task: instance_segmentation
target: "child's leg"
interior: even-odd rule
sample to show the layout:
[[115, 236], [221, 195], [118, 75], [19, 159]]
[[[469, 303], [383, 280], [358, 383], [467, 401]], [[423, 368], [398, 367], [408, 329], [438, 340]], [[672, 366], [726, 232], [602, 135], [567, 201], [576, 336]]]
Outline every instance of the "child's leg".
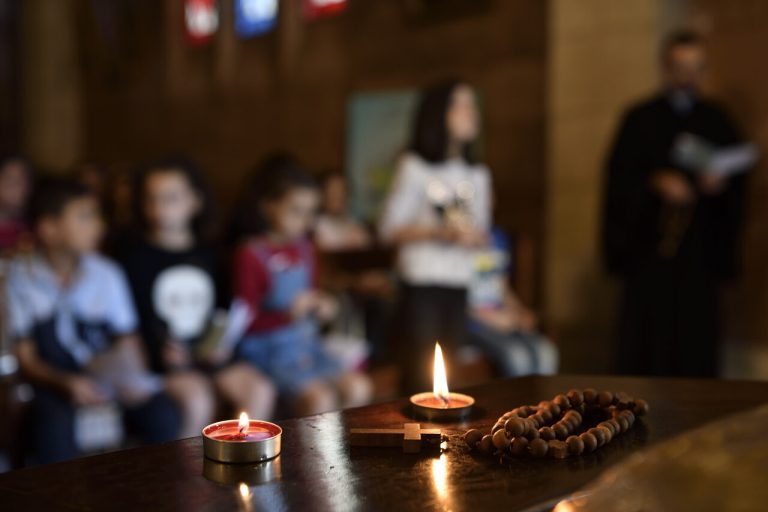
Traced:
[[363, 406], [370, 403], [373, 393], [373, 386], [369, 377], [362, 373], [346, 373], [335, 379], [333, 382], [339, 395], [340, 405], [342, 408]]
[[339, 402], [337, 393], [332, 384], [319, 380], [314, 380], [304, 385], [300, 391], [295, 394], [295, 398], [293, 404], [294, 413], [299, 416], [305, 416], [317, 414], [334, 410], [339, 408]]
[[166, 388], [168, 393], [179, 406], [182, 416], [182, 421], [179, 436], [183, 438], [197, 436], [205, 426], [212, 421], [215, 405], [213, 390], [209, 379], [201, 373], [193, 371], [185, 371], [171, 374], [166, 377]]
[[518, 334], [497, 331], [475, 320], [469, 320], [469, 343], [480, 348], [491, 361], [492, 365], [499, 371], [501, 377], [510, 377], [526, 375], [536, 372], [536, 367], [532, 352], [527, 344], [522, 340]]
[[277, 396], [277, 392], [271, 381], [251, 365], [244, 362], [239, 362], [231, 365], [219, 371], [215, 377], [215, 384], [221, 395], [235, 407], [238, 412], [246, 411], [251, 418], [268, 419], [272, 417]]
[[550, 340], [544, 336], [536, 334], [530, 334], [531, 341], [537, 361], [537, 373], [544, 375], [552, 375], [557, 373], [559, 368], [559, 351], [556, 345]]
[[170, 395], [165, 392], [155, 393], [151, 398], [140, 405], [125, 409], [124, 415], [127, 423], [141, 436], [142, 440], [148, 443], [160, 443], [177, 439], [182, 418], [181, 411]]
[[36, 456], [35, 461], [42, 464], [56, 462], [77, 457], [81, 453], [76, 444], [74, 428], [75, 418], [75, 408], [66, 397], [54, 393], [48, 390], [36, 389], [33, 407], [34, 413], [32, 429], [32, 439]]

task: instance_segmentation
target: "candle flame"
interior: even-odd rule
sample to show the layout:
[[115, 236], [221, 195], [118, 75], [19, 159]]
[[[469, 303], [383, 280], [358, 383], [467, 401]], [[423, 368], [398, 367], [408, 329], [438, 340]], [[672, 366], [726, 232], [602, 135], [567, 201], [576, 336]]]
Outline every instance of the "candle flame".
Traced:
[[242, 498], [246, 499], [250, 497], [250, 490], [248, 486], [244, 483], [242, 481], [239, 485], [239, 492], [242, 497]]
[[441, 346], [436, 341], [435, 349], [433, 379], [433, 394], [447, 405], [449, 399], [449, 392], [445, 367]]
[[242, 434], [247, 433], [247, 432], [249, 425], [249, 418], [246, 412], [242, 412], [240, 415], [238, 423], [239, 433]]

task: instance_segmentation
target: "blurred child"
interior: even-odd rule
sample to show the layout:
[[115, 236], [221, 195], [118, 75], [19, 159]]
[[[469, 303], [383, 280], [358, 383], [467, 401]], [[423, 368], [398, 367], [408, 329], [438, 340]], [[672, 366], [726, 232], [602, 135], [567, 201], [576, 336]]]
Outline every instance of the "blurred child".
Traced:
[[13, 251], [22, 239], [27, 230], [24, 220], [25, 207], [31, 188], [31, 179], [29, 166], [23, 158], [16, 156], [7, 156], [0, 159], [0, 256]]
[[[367, 226], [349, 214], [347, 178], [340, 172], [332, 172], [325, 175], [322, 184], [322, 212], [318, 217], [314, 232], [314, 240], [318, 250], [321, 269], [321, 286], [333, 292], [342, 299], [342, 306], [337, 323], [344, 335], [356, 336], [367, 341], [366, 351], [370, 351], [367, 364], [386, 361], [392, 290], [390, 250], [374, 247], [372, 235]], [[350, 260], [362, 263], [356, 266], [349, 265]]]
[[480, 121], [474, 90], [464, 82], [450, 81], [425, 90], [418, 107], [409, 152], [401, 159], [380, 225], [380, 233], [383, 241], [398, 247], [398, 271], [401, 282], [399, 301], [403, 374], [407, 391], [414, 391], [431, 387], [429, 370], [435, 341], [440, 341], [444, 349], [452, 350], [465, 341], [465, 322], [467, 306], [467, 289], [474, 275], [473, 256], [475, 249], [485, 244], [489, 227], [491, 178], [488, 168], [475, 159], [474, 145], [479, 133]]
[[559, 356], [556, 346], [548, 339], [536, 331], [537, 316], [519, 300], [509, 284], [509, 270], [511, 265], [509, 240], [500, 228], [492, 228], [489, 246], [478, 250], [475, 257], [475, 276], [469, 288], [469, 318], [468, 323], [469, 343], [476, 346], [487, 354], [501, 376], [510, 377], [531, 374], [553, 374], [557, 372]]
[[201, 175], [194, 165], [182, 159], [168, 159], [149, 166], [138, 178], [136, 189], [142, 236], [127, 252], [123, 261], [131, 286], [141, 321], [142, 333], [153, 370], [166, 375], [169, 393], [181, 403], [185, 414], [183, 433], [187, 436], [197, 435], [214, 414], [214, 401], [209, 379], [198, 368], [214, 369], [214, 383], [223, 397], [239, 411], [243, 410], [253, 417], [269, 418], [273, 413], [274, 391], [268, 380], [246, 363], [228, 363], [232, 353], [211, 352], [204, 357], [199, 351], [199, 344], [209, 330], [217, 301], [215, 281], [218, 267], [214, 250], [205, 243], [202, 234], [209, 200], [206, 187]]
[[340, 362], [329, 355], [322, 346], [318, 328], [320, 322], [328, 321], [336, 314], [337, 305], [330, 296], [316, 288], [316, 266], [314, 249], [308, 237], [315, 221], [320, 196], [316, 183], [307, 172], [289, 157], [275, 156], [264, 162], [257, 171], [255, 214], [260, 221], [255, 236], [240, 246], [235, 257], [235, 290], [238, 297], [247, 302], [255, 313], [248, 335], [238, 346], [238, 356], [269, 375], [296, 414], [308, 415], [344, 407], [362, 405], [370, 399], [371, 386], [367, 377], [358, 373], [344, 373]]
[[74, 457], [82, 452], [80, 440], [101, 432], [83, 430], [81, 411], [114, 400], [123, 407], [124, 417], [147, 442], [162, 442], [175, 438], [178, 430], [178, 414], [172, 401], [163, 391], [160, 379], [148, 373], [143, 366], [140, 343], [134, 334], [137, 324], [130, 294], [122, 273], [112, 262], [93, 253], [98, 245], [102, 232], [97, 201], [86, 187], [70, 179], [52, 178], [35, 193], [30, 210], [31, 226], [39, 244], [38, 251], [12, 262], [7, 281], [11, 327], [18, 343], [18, 356], [22, 372], [35, 385], [34, 418], [31, 429], [39, 462], [50, 462]]
[[331, 173], [324, 178], [323, 185], [323, 199], [322, 212], [318, 218], [315, 233], [315, 241], [320, 251], [342, 251], [367, 249], [371, 244], [371, 237], [365, 226], [350, 215], [347, 209], [347, 186], [345, 176], [340, 173]]

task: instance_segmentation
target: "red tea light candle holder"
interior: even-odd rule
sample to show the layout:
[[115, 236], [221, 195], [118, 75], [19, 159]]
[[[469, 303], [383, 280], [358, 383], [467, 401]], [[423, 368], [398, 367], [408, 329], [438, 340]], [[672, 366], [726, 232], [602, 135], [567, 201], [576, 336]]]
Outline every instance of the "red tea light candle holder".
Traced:
[[267, 461], [276, 457], [281, 452], [281, 444], [282, 428], [275, 424], [269, 422], [249, 419], [246, 413], [241, 413], [239, 420], [227, 420], [211, 424], [205, 427], [202, 432], [204, 453], [205, 457], [215, 461], [227, 463], [250, 463]]
[[460, 421], [469, 415], [475, 402], [474, 398], [465, 394], [450, 392], [448, 388], [444, 361], [440, 344], [436, 343], [435, 350], [433, 384], [433, 391], [416, 394], [410, 397], [410, 402], [415, 414], [429, 421], [437, 422]]

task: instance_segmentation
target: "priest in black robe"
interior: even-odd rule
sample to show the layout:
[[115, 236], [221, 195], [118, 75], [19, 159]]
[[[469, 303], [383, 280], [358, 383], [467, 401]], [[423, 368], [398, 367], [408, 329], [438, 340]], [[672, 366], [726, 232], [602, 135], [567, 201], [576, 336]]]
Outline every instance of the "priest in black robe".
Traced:
[[621, 123], [608, 159], [603, 221], [603, 252], [608, 271], [620, 277], [624, 284], [617, 342], [618, 370], [624, 374], [710, 377], [717, 375], [721, 329], [720, 295], [723, 282], [736, 274], [739, 238], [743, 219], [745, 177], [743, 173], [726, 176], [687, 166], [678, 156], [681, 135], [693, 136], [711, 148], [733, 147], [743, 142], [736, 127], [721, 107], [701, 96], [699, 90], [705, 68], [705, 48], [696, 34], [680, 33], [669, 37], [660, 54], [665, 84], [659, 94], [630, 108]]

